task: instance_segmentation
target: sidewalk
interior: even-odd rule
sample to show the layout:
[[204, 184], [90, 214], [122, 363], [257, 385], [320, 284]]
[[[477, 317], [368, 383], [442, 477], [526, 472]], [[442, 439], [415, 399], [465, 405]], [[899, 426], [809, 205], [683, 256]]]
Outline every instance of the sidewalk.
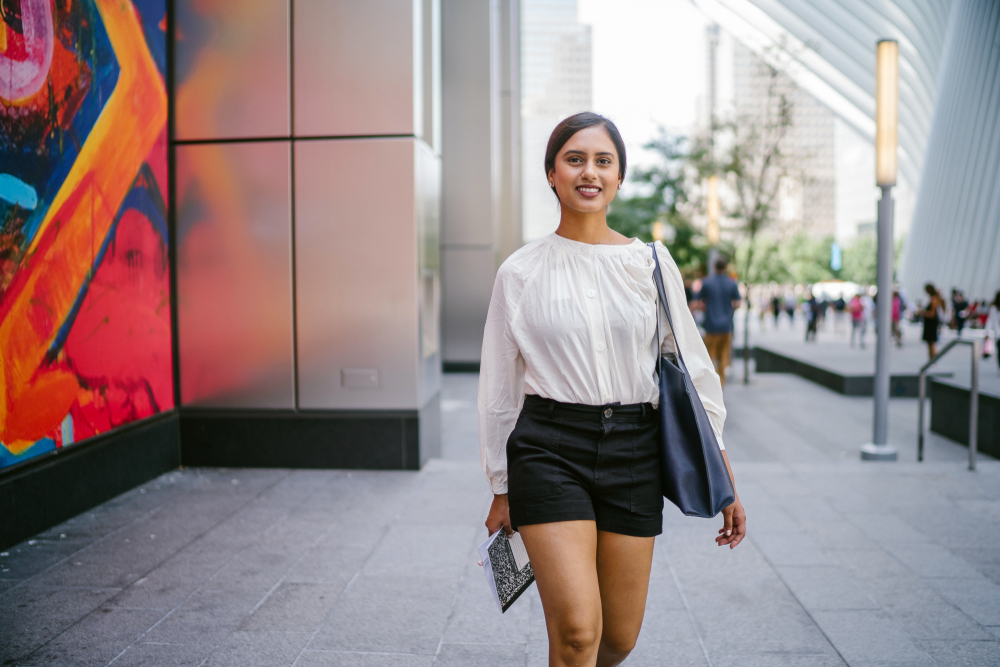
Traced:
[[[534, 588], [503, 616], [495, 609], [475, 553], [490, 498], [478, 461], [474, 375], [448, 375], [443, 402], [444, 454], [419, 473], [261, 470], [181, 470], [163, 476], [6, 552], [0, 559], [0, 665], [270, 665], [379, 667], [547, 665], [542, 610]], [[916, 400], [899, 398], [890, 404], [891, 433], [901, 452], [898, 464], [862, 464], [857, 447], [871, 436], [871, 400], [840, 396], [794, 376], [759, 375], [751, 386], [729, 385], [726, 441], [749, 518], [750, 538], [734, 551], [716, 548], [712, 540], [719, 522], [687, 519], [668, 506], [663, 536], [657, 540], [646, 620], [638, 645], [626, 665], [707, 665], [823, 667], [837, 665], [1000, 665], [1000, 462], [983, 457], [977, 473], [965, 470], [966, 449], [931, 434], [926, 463], [914, 464]]]

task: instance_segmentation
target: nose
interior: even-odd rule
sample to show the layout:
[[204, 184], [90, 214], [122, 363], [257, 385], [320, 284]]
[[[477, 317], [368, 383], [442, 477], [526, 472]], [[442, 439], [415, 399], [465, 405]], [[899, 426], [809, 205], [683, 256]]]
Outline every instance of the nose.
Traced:
[[586, 162], [584, 171], [582, 175], [586, 178], [596, 180], [597, 176], [596, 165], [593, 160], [587, 160]]

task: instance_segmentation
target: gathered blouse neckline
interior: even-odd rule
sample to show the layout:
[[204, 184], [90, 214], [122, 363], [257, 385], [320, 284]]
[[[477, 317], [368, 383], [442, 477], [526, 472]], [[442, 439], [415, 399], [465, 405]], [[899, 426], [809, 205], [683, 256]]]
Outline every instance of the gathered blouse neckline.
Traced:
[[637, 238], [633, 238], [629, 244], [594, 244], [573, 240], [562, 236], [552, 232], [544, 238], [549, 242], [557, 247], [585, 254], [598, 253], [615, 253], [640, 249], [648, 253], [648, 248], [644, 242]]

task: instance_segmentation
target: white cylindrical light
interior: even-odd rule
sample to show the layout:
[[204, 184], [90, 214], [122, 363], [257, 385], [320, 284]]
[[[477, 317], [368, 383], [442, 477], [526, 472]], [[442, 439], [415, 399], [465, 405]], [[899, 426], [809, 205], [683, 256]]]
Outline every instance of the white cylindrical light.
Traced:
[[876, 92], [875, 96], [876, 108], [876, 180], [879, 187], [887, 187], [895, 185], [897, 176], [898, 117], [898, 42], [894, 40], [882, 40], [877, 43], [876, 62]]

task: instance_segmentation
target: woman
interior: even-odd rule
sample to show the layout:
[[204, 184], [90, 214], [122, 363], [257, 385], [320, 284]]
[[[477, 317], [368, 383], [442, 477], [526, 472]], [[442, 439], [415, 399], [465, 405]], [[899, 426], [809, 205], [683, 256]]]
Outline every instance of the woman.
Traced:
[[933, 359], [936, 355], [936, 347], [941, 320], [940, 313], [944, 312], [945, 306], [943, 298], [932, 283], [925, 284], [925, 291], [930, 299], [926, 309], [918, 311], [917, 314], [923, 317], [924, 322], [922, 339], [927, 343], [928, 347], [929, 359]]
[[986, 334], [992, 337], [994, 353], [1000, 366], [1000, 291], [998, 291], [993, 301], [990, 305], [985, 326]]
[[[663, 501], [659, 468], [658, 388], [655, 371], [659, 350], [673, 351], [678, 343], [720, 443], [725, 413], [720, 382], [685, 301], [683, 281], [677, 266], [661, 243], [656, 246], [677, 331], [670, 333], [665, 316], [659, 318], [662, 344], [656, 339], [658, 310], [651, 249], [637, 239], [628, 239], [607, 227], [606, 210], [624, 180], [626, 162], [624, 144], [613, 122], [594, 113], [582, 113], [563, 120], [552, 132], [545, 155], [545, 171], [562, 210], [557, 231], [516, 251], [498, 270], [485, 330], [479, 391], [481, 460], [495, 496], [486, 523], [489, 532], [519, 530], [531, 560], [546, 619], [552, 665], [613, 666], [624, 660], [635, 644], [643, 618], [655, 536], [662, 532]], [[724, 524], [715, 542], [734, 548], [745, 536], [745, 516], [739, 498], [724, 511]]]

